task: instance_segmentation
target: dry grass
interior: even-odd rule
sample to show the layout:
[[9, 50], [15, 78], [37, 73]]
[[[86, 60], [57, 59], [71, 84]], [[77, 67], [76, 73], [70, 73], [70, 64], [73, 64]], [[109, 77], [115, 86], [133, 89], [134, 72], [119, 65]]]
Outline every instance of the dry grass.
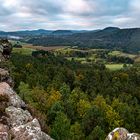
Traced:
[[68, 47], [66, 46], [52, 46], [48, 47], [38, 46], [34, 46], [30, 44], [29, 45], [25, 45], [22, 47], [27, 48], [38, 50], [51, 51], [63, 48]]

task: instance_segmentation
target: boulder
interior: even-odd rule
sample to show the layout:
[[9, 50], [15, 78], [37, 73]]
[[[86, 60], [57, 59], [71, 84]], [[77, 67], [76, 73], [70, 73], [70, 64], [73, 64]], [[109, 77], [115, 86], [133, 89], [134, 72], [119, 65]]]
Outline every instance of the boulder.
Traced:
[[9, 106], [12, 106], [20, 108], [21, 106], [21, 108], [25, 108], [27, 106], [25, 104], [21, 99], [13, 90], [6, 82], [2, 82], [1, 84], [0, 82], [0, 94], [4, 94], [8, 95], [9, 99]]
[[135, 133], [132, 133], [128, 134], [127, 140], [140, 140], [140, 135]]
[[50, 139], [52, 138], [43, 132], [41, 130], [39, 123], [37, 119], [35, 119], [30, 122], [24, 125], [22, 125], [15, 127], [11, 129], [11, 133], [13, 137], [13, 140], [52, 140], [54, 139]]
[[9, 106], [5, 111], [9, 118], [8, 121], [10, 126], [15, 127], [15, 126], [19, 126], [27, 123], [31, 121], [32, 121], [33, 118], [32, 117], [30, 113], [26, 110], [20, 109], [22, 108], [18, 108], [11, 106]]
[[9, 76], [9, 72], [7, 70], [3, 69], [0, 68], [0, 77], [3, 78], [8, 77]]
[[12, 44], [6, 39], [1, 39], [0, 42], [0, 52], [4, 58], [7, 58], [5, 59], [9, 58], [12, 50]]
[[6, 125], [0, 124], [0, 140], [9, 140], [9, 132], [8, 134], [9, 129]]
[[[33, 119], [33, 118], [29, 112], [29, 111], [23, 109], [23, 107], [26, 107], [24, 102], [21, 99], [6, 82], [2, 82], [1, 84], [0, 82], [0, 106], [2, 107], [0, 115], [0, 140], [40, 140], [53, 140], [52, 138], [42, 131], [41, 132], [41, 127], [37, 119]], [[9, 74], [5, 71], [2, 71], [2, 75]]]
[[111, 132], [109, 133], [106, 139], [107, 140], [140, 140], [140, 135], [135, 133], [129, 133], [128, 130], [127, 130], [124, 128], [117, 128], [115, 129]]
[[13, 82], [12, 78], [11, 78], [9, 73], [8, 70], [7, 70], [0, 68], [0, 82], [5, 82], [9, 84], [9, 85], [13, 87], [14, 86], [14, 82]]

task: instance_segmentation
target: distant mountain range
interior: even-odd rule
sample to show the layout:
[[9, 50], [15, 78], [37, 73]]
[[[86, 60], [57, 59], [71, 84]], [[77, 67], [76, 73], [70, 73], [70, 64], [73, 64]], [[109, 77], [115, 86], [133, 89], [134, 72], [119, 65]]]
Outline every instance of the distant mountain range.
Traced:
[[43, 36], [48, 35], [71, 35], [75, 33], [79, 33], [88, 32], [85, 30], [49, 30], [39, 29], [37, 30], [30, 30], [18, 31], [8, 32], [0, 31], [0, 35], [1, 37], [4, 36], [4, 37], [7, 36], [16, 36], [20, 37], [31, 36], [39, 36], [43, 35], [41, 36], [45, 35]]
[[68, 45], [73, 46], [86, 47], [95, 48], [112, 49], [121, 50], [129, 52], [136, 52], [140, 51], [140, 28], [134, 28], [122, 29], [115, 27], [108, 27], [102, 30], [95, 30], [91, 31], [81, 30], [80, 31], [76, 30], [43, 30], [43, 29], [28, 31], [6, 32], [0, 31], [0, 36], [20, 37], [28, 37], [28, 40], [26, 39], [27, 42], [35, 45], [50, 46]]

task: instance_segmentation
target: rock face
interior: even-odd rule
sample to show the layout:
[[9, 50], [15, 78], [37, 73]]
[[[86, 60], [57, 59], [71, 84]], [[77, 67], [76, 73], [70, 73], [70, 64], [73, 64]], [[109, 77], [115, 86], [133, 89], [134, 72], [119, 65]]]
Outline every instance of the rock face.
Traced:
[[29, 140], [51, 140], [51, 138], [43, 132], [41, 130], [39, 123], [37, 119], [35, 119], [30, 122], [26, 124], [15, 127], [11, 129], [11, 133], [15, 136], [14, 140], [26, 140], [24, 139]]
[[0, 82], [5, 82], [9, 84], [9, 85], [13, 87], [14, 85], [14, 83], [12, 79], [9, 74], [8, 70], [3, 70], [5, 69], [0, 68]]
[[8, 81], [2, 82], [3, 80], [4, 79], [9, 76], [9, 72], [0, 68], [0, 78], [1, 76], [0, 83], [1, 81], [0, 86], [0, 140], [52, 140], [52, 138], [43, 132], [41, 130], [40, 124], [36, 118], [33, 118], [28, 110], [26, 110], [26, 105], [17, 94], [13, 90], [8, 83]]
[[107, 140], [140, 140], [140, 135], [135, 133], [130, 133], [124, 128], [117, 128], [115, 129], [111, 132], [109, 133], [106, 139]]
[[0, 124], [0, 140], [8, 140], [9, 139], [8, 136], [8, 127], [6, 125]]
[[0, 58], [3, 60], [2, 56], [5, 58], [9, 58], [10, 55], [12, 50], [12, 44], [6, 39], [1, 39], [0, 42], [0, 53], [2, 54]]
[[8, 124], [9, 124], [13, 127], [19, 126], [27, 123], [33, 120], [33, 119], [30, 113], [26, 110], [20, 109], [22, 108], [17, 108], [12, 106], [8, 106], [10, 107], [6, 108], [6, 111], [5, 111], [8, 116], [9, 116], [9, 118], [8, 122], [9, 120]]

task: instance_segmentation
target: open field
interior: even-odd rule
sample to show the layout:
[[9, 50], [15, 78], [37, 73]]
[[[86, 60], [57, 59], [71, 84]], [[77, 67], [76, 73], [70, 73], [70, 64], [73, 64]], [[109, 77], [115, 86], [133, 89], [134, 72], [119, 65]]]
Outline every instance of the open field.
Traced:
[[72, 51], [86, 53], [93, 53], [101, 51], [105, 51], [108, 49], [85, 49], [85, 50], [78, 48], [74, 48], [69, 46], [65, 46], [67, 47], [60, 48], [55, 51], [57, 51], [65, 54], [66, 53], [72, 52]]
[[67, 47], [65, 46], [54, 46], [48, 47], [38, 46], [28, 45], [24, 45], [24, 48], [29, 48], [38, 50], [51, 51], [61, 48]]
[[[28, 44], [23, 42], [18, 41], [19, 44], [23, 46], [23, 48], [27, 48], [35, 50], [41, 50], [48, 51], [52, 51], [65, 48], [70, 47], [68, 46], [52, 46], [48, 47], [38, 46], [33, 46], [32, 44]], [[13, 45], [17, 43], [17, 41], [10, 40], [10, 41]]]
[[27, 43], [19, 41], [9, 40], [12, 44], [13, 45], [17, 44], [17, 41], [20, 45], [24, 46], [25, 45], [29, 45]]
[[[140, 57], [139, 55], [131, 54], [124, 53], [120, 51], [112, 51], [101, 49], [89, 49], [83, 50], [79, 48], [74, 48], [67, 46], [54, 46], [48, 47], [38, 46], [34, 46], [30, 44], [22, 44], [23, 48], [13, 48], [13, 52], [14, 52], [26, 55], [31, 55], [32, 53], [32, 51], [41, 50], [48, 51], [52, 51], [55, 55], [59, 55], [66, 58], [66, 59], [71, 61], [72, 60], [79, 62], [82, 64], [90, 64], [94, 62], [105, 64], [106, 68], [107, 68], [114, 71], [114, 70], [118, 70], [122, 69], [125, 62], [120, 63], [116, 62], [108, 62], [108, 60], [101, 55], [105, 54], [105, 56], [117, 56], [128, 57], [134, 60], [135, 63], [140, 63]], [[131, 66], [131, 64], [127, 64], [127, 66]], [[82, 55], [84, 56], [81, 56]]]
[[81, 62], [82, 61], [86, 61], [86, 58], [74, 57], [65, 57], [66, 59], [71, 61], [73, 59], [76, 61]]
[[23, 45], [24, 48], [28, 48], [38, 50], [51, 51], [57, 50], [58, 49], [68, 47], [66, 46], [52, 46], [48, 47], [38, 46], [34, 46], [30, 44]]
[[123, 64], [106, 64], [106, 68], [107, 68], [114, 71], [115, 70], [119, 70], [123, 68]]
[[140, 55], [138, 55], [135, 59], [135, 63], [140, 63]]
[[134, 54], [125, 53], [120, 51], [112, 51], [107, 55], [117, 56], [130, 57], [128, 58], [134, 59], [138, 56]]
[[35, 50], [36, 49], [26, 48], [13, 48], [13, 53], [19, 53], [23, 55], [31, 55], [33, 50], [34, 52]]

